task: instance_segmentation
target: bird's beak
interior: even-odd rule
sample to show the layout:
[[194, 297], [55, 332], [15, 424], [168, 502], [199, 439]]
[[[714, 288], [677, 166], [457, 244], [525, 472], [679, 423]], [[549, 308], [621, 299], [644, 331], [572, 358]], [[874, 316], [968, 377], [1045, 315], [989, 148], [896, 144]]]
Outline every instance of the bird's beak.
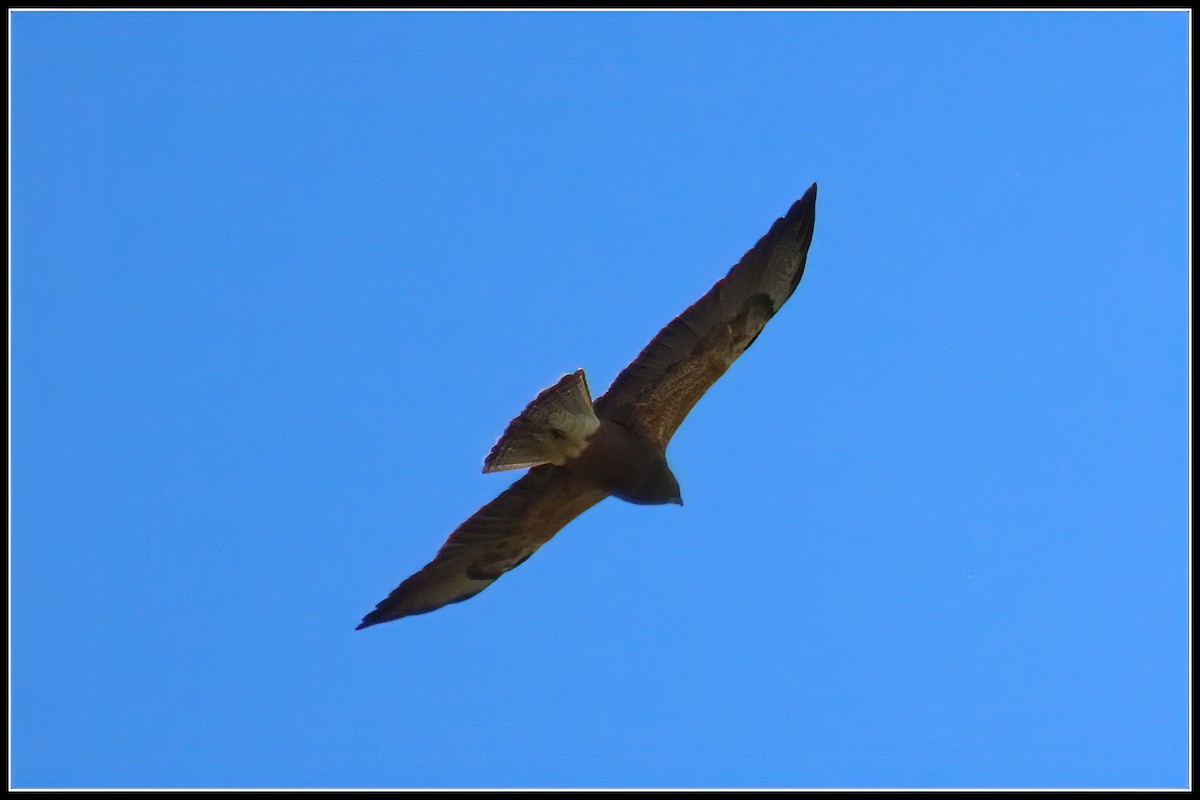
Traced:
[[674, 500], [673, 502], [678, 505], [683, 506], [684, 504], [681, 498], [677, 496]]

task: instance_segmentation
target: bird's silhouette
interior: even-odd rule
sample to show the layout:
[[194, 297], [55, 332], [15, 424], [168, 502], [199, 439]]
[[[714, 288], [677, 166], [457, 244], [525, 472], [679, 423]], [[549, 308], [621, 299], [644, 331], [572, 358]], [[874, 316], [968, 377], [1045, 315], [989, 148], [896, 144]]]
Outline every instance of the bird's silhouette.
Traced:
[[817, 187], [815, 183], [747, 254], [705, 295], [662, 329], [601, 397], [593, 401], [582, 369], [566, 376], [536, 397], [505, 431], [484, 462], [484, 472], [526, 468], [531, 470], [452, 533], [431, 562], [407, 579], [362, 620], [359, 628], [426, 612], [473, 597], [530, 556], [574, 518], [609, 495], [638, 504], [682, 503], [679, 485], [668, 464], [665, 449], [679, 425], [701, 397], [755, 339], [796, 288], [802, 276], [813, 233]]

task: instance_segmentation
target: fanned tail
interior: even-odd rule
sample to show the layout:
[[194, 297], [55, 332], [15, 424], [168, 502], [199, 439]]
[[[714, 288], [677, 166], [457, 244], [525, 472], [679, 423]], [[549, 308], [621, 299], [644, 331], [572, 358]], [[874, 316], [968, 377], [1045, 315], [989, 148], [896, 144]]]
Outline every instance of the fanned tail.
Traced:
[[586, 440], [600, 425], [593, 408], [593, 403], [584, 372], [580, 369], [564, 377], [553, 386], [543, 391], [510, 424], [484, 461], [484, 473], [531, 467], [549, 463], [561, 466], [566, 460], [576, 457], [586, 446]]

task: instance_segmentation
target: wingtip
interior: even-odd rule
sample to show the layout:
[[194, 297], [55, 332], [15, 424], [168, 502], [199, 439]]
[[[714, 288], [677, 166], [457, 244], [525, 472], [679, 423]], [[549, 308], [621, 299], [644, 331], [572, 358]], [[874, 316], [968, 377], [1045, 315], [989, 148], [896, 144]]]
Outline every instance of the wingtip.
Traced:
[[811, 214], [815, 214], [815, 205], [818, 187], [817, 183], [814, 182], [801, 198], [796, 201], [789, 210], [786, 217], [790, 219]]
[[363, 617], [360, 623], [356, 626], [355, 630], [361, 630], [383, 622], [388, 621], [388, 619], [379, 614], [378, 610], [376, 610]]

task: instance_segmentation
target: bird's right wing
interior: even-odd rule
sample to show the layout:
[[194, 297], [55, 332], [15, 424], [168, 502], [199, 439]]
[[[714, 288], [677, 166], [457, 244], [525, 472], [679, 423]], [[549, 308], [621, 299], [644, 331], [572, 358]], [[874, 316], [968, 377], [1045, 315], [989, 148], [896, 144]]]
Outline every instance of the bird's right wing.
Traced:
[[505, 573], [522, 563], [570, 521], [606, 497], [607, 493], [556, 466], [544, 465], [531, 470], [454, 531], [430, 563], [407, 579], [362, 620], [358, 629], [407, 616], [425, 613], [476, 595]]
[[813, 235], [817, 186], [813, 186], [708, 293], [663, 328], [595, 403], [596, 416], [621, 423], [665, 448], [677, 428], [702, 396], [753, 341], [796, 288], [802, 276]]

